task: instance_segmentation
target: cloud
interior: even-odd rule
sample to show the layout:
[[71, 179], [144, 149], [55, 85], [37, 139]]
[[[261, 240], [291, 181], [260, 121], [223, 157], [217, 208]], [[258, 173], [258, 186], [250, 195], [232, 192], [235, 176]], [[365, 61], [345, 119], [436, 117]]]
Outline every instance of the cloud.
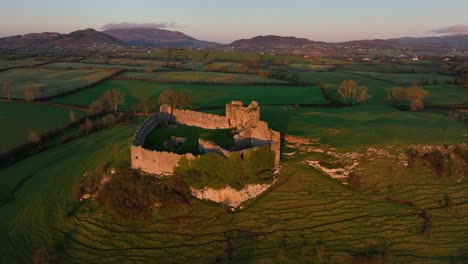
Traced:
[[121, 23], [110, 23], [105, 25], [101, 27], [101, 30], [119, 29], [138, 28], [152, 28], [159, 29], [168, 28], [172, 28], [176, 27], [176, 23], [172, 22], [151, 23], [139, 23], [127, 22], [123, 22]]
[[467, 34], [468, 32], [468, 26], [464, 25], [456, 25], [454, 26], [431, 30], [430, 32], [438, 34]]

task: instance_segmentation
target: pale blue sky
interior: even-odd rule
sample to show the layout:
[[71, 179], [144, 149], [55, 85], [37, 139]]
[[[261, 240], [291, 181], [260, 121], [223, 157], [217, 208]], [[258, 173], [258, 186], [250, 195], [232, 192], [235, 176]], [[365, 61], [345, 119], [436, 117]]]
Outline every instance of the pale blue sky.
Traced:
[[168, 0], [164, 1], [154, 0], [72, 0], [0, 0], [0, 36], [5, 36], [45, 31], [67, 33], [76, 29], [93, 28], [98, 29], [105, 24], [115, 22], [157, 23], [162, 22], [174, 22], [177, 26], [171, 29], [178, 30], [200, 39], [223, 42], [225, 43], [237, 39], [269, 34], [304, 37], [314, 40], [331, 41], [339, 41], [370, 38], [386, 38], [406, 36], [419, 36], [430, 35], [429, 30], [456, 25], [468, 25], [468, 0], [356, 0], [352, 1], [336, 0], [234, 0], [230, 1], [216, 0]]

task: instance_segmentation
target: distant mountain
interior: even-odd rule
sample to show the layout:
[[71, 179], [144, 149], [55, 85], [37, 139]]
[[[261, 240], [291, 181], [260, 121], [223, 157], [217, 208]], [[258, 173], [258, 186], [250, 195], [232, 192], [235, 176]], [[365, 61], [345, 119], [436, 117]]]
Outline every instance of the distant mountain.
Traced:
[[52, 33], [47, 32], [43, 33], [33, 33], [24, 35], [0, 38], [0, 49], [15, 50], [61, 50], [84, 49], [93, 49], [114, 48], [120, 46], [125, 46], [125, 43], [113, 37], [93, 29], [86, 29], [72, 32], [68, 34]]
[[445, 35], [447, 36], [431, 37], [419, 37], [421, 38], [408, 37], [391, 39], [388, 41], [391, 41], [406, 45], [417, 46], [425, 48], [459, 48], [468, 49], [468, 35]]
[[392, 40], [373, 39], [375, 40], [358, 40], [345, 42], [337, 43], [338, 45], [353, 46], [367, 48], [376, 48], [387, 49], [402, 48], [405, 44]]
[[111, 29], [103, 31], [104, 33], [114, 37], [128, 44], [133, 46], [177, 48], [211, 48], [219, 46], [220, 44], [212, 42], [202, 41], [189, 36], [181, 32], [161, 29], [149, 28], [129, 28], [127, 29]]
[[239, 50], [247, 51], [252, 50], [283, 50], [300, 49], [312, 45], [323, 44], [323, 42], [316, 42], [309, 40], [305, 38], [287, 37], [272, 35], [268, 35], [264, 36], [257, 36], [250, 39], [245, 39], [237, 40], [230, 44], [224, 47], [230, 47]]

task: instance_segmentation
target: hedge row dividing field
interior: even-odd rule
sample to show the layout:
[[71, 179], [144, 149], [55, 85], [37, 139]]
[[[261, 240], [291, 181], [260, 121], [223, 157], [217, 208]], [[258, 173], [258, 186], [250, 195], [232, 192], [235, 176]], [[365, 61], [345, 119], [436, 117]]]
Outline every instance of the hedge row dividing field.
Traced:
[[202, 82], [214, 84], [218, 83], [241, 84], [247, 84], [260, 83], [264, 84], [268, 83], [275, 84], [287, 83], [284, 81], [261, 77], [256, 75], [248, 74], [221, 73], [215, 72], [202, 72], [190, 71], [180, 72], [174, 71], [176, 72], [157, 72], [153, 73], [135, 72], [126, 72], [119, 75], [119, 78], [127, 79], [146, 80], [150, 80], [168, 82], [175, 82], [198, 83]]
[[0, 60], [0, 71], [6, 69], [19, 67], [30, 66], [39, 65], [37, 64], [46, 63], [43, 61], [23, 60]]

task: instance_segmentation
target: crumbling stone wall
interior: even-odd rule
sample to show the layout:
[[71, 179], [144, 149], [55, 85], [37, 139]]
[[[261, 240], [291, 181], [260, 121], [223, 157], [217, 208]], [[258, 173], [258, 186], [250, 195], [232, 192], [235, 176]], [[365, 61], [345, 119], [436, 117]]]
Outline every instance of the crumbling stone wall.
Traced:
[[249, 133], [252, 128], [256, 127], [260, 119], [260, 107], [256, 101], [252, 101], [247, 107], [243, 107], [243, 103], [239, 101], [232, 101], [231, 104], [226, 104], [226, 117], [228, 120], [230, 126], [235, 127], [240, 131], [245, 133]]
[[[180, 155], [175, 153], [154, 151], [145, 149], [142, 147], [147, 136], [152, 131], [159, 126], [173, 122], [186, 125], [200, 127], [206, 129], [220, 129], [237, 128], [238, 134], [235, 140], [240, 145], [244, 142], [255, 149], [262, 146], [269, 144], [271, 149], [275, 154], [275, 167], [278, 168], [280, 160], [280, 133], [269, 128], [267, 123], [260, 120], [260, 108], [257, 102], [254, 101], [245, 108], [240, 101], [234, 101], [226, 105], [226, 116], [213, 115], [194, 111], [186, 110], [171, 109], [169, 105], [162, 105], [159, 113], [148, 118], [141, 126], [136, 133], [131, 148], [131, 153], [132, 167], [150, 173], [160, 175], [169, 175], [173, 173], [174, 167], [178, 166], [180, 159], [185, 156], [188, 159], [193, 159], [198, 157], [191, 154]], [[203, 153], [215, 152], [226, 157], [233, 153], [224, 149], [212, 142], [206, 141], [199, 139], [199, 149]]]
[[190, 126], [194, 126], [206, 129], [224, 129], [233, 128], [229, 124], [228, 119], [224, 116], [215, 115], [211, 114], [194, 111], [188, 110], [171, 109], [171, 107], [167, 105], [162, 105], [160, 108], [160, 112], [170, 114], [172, 111], [172, 116], [174, 116], [176, 123], [182, 124]]
[[132, 143], [132, 145], [137, 146], [141, 146], [143, 145], [145, 140], [148, 135], [152, 131], [157, 127], [161, 125], [168, 124], [174, 121], [173, 117], [165, 113], [157, 113], [147, 118], [139, 128], [135, 134], [134, 139]]
[[169, 152], [163, 152], [148, 150], [140, 146], [131, 145], [132, 164], [132, 168], [137, 169], [150, 173], [160, 175], [172, 175], [174, 167], [178, 165], [181, 158], [185, 157], [190, 160], [196, 158], [190, 153], [184, 155], [180, 155], [175, 153]]

